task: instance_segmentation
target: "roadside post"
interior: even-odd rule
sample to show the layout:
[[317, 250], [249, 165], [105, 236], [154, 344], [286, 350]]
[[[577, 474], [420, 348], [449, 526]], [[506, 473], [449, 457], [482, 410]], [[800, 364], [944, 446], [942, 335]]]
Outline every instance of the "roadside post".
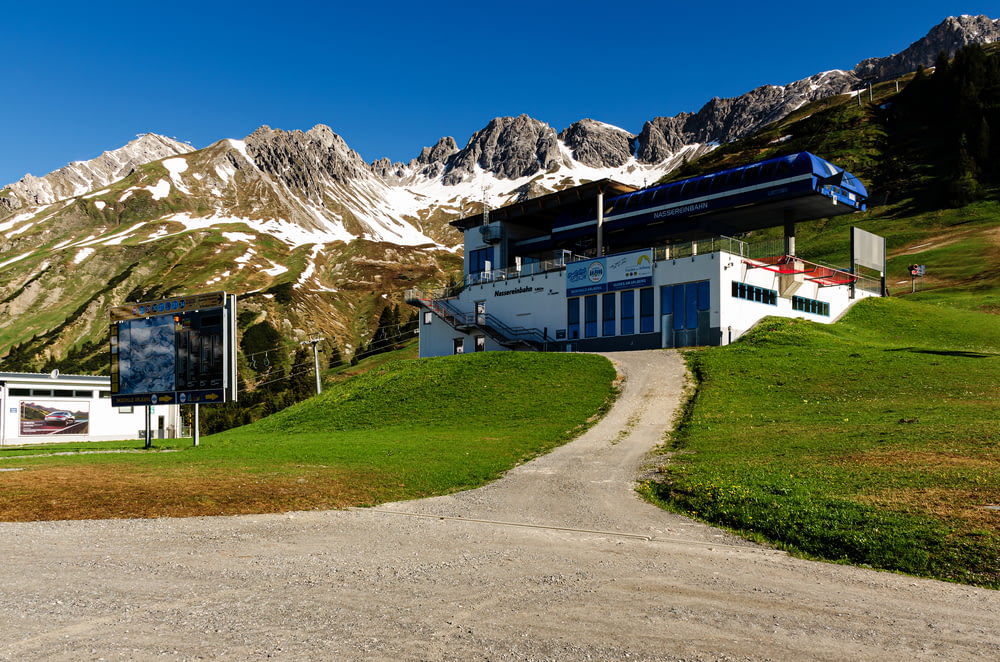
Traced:
[[916, 278], [925, 276], [926, 269], [925, 265], [910, 264], [908, 268], [911, 278], [911, 293], [915, 293], [916, 289], [915, 286]]

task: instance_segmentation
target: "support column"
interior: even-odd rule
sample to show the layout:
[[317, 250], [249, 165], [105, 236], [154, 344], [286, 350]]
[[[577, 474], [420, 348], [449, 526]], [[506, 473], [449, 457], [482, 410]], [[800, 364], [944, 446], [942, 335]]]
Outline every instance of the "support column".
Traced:
[[596, 241], [597, 245], [596, 249], [598, 258], [604, 255], [603, 236], [603, 187], [598, 187], [597, 206], [597, 234]]
[[192, 426], [193, 442], [193, 446], [199, 446], [200, 440], [200, 406], [197, 402], [193, 404], [193, 428]]
[[145, 411], [145, 420], [144, 443], [144, 449], [150, 449], [152, 445], [151, 424], [152, 406], [146, 404]]
[[784, 224], [784, 253], [787, 255], [794, 256], [796, 251], [795, 242], [795, 222], [792, 220], [790, 212], [786, 212]]

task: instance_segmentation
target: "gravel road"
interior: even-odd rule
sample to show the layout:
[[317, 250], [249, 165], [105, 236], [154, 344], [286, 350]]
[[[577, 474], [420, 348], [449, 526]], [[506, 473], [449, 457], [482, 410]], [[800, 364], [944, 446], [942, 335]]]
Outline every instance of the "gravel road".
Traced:
[[1000, 592], [802, 560], [736, 539], [718, 530], [654, 508], [634, 496], [633, 480], [670, 423], [684, 384], [684, 367], [675, 351], [610, 354], [625, 379], [623, 394], [611, 412], [580, 439], [514, 470], [491, 486], [450, 496], [363, 509], [239, 517], [0, 524], [0, 624], [0, 660], [191, 660], [195, 659], [364, 660], [1000, 660]]

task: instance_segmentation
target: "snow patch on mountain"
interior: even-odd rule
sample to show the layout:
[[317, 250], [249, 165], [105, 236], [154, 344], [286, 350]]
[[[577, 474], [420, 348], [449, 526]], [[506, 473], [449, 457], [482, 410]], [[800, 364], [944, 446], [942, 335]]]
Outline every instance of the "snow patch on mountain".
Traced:
[[[0, 232], [5, 232], [17, 225], [33, 218], [36, 214], [36, 212], [32, 211], [17, 215], [0, 224]], [[8, 237], [18, 233], [14, 232], [6, 235]]]
[[169, 181], [165, 179], [160, 179], [154, 186], [144, 187], [146, 190], [150, 191], [154, 200], [160, 200], [166, 198], [169, 194], [171, 189], [171, 185]]
[[272, 265], [270, 269], [262, 269], [263, 272], [273, 277], [283, 274], [289, 270], [287, 267], [278, 264], [269, 259], [265, 260]]
[[240, 232], [222, 232], [221, 235], [231, 242], [243, 242], [250, 243], [256, 240], [258, 236]]
[[302, 272], [293, 287], [299, 288], [303, 287], [304, 284], [313, 277], [316, 271], [316, 260], [319, 254], [323, 250], [323, 246], [317, 244], [311, 248], [305, 269]]
[[32, 255], [32, 251], [29, 251], [13, 258], [0, 262], [0, 268], [4, 267], [11, 264], [24, 259]]
[[234, 262], [239, 265], [237, 269], [243, 269], [253, 258], [256, 254], [256, 250], [251, 247], [241, 256], [234, 259]]
[[190, 191], [184, 183], [181, 177], [181, 173], [185, 172], [188, 168], [188, 163], [186, 159], [179, 157], [162, 160], [162, 164], [168, 170], [172, 184], [180, 191], [185, 194], [190, 195]]

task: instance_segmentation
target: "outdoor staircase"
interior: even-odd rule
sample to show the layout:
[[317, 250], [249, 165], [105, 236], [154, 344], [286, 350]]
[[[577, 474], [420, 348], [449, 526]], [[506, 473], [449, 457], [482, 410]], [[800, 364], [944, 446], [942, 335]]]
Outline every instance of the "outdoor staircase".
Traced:
[[478, 314], [460, 311], [446, 298], [426, 294], [414, 289], [405, 291], [405, 300], [408, 304], [425, 308], [431, 311], [441, 319], [460, 332], [467, 333], [477, 330], [502, 346], [511, 349], [518, 349], [538, 351], [544, 351], [549, 341], [538, 328], [511, 327], [495, 316], [487, 313]]

